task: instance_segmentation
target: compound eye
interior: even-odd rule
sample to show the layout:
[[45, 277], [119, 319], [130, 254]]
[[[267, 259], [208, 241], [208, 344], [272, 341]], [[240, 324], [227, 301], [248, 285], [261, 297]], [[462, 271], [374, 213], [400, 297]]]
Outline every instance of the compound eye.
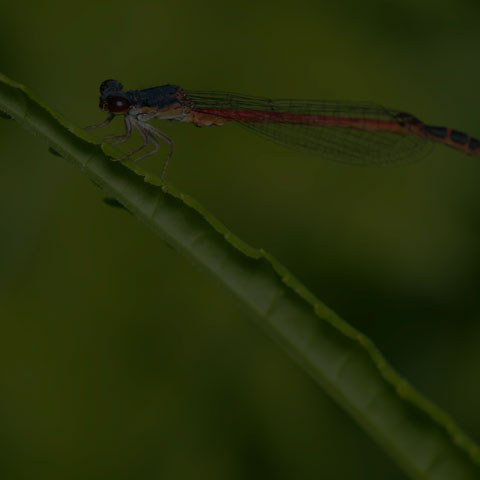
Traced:
[[123, 113], [127, 111], [130, 107], [130, 102], [127, 98], [119, 96], [112, 96], [107, 98], [105, 104], [104, 102], [102, 110], [107, 110], [113, 113]]
[[109, 90], [115, 90], [120, 91], [123, 89], [123, 85], [119, 82], [115, 80], [111, 79], [106, 80], [101, 83], [100, 87], [100, 94], [102, 95], [106, 92], [107, 88]]

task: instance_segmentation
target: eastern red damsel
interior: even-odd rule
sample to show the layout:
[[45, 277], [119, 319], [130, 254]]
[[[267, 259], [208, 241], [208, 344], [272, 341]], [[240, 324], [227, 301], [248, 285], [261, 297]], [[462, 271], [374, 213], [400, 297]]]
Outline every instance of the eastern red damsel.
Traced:
[[123, 91], [123, 85], [115, 80], [105, 80], [100, 87], [100, 108], [110, 114], [103, 123], [87, 128], [92, 129], [107, 125], [118, 115], [124, 115], [125, 134], [104, 137], [115, 140], [114, 145], [128, 140], [134, 128], [138, 130], [144, 143], [118, 160], [123, 160], [146, 148], [151, 143], [153, 149], [137, 157], [134, 162], [156, 153], [160, 147], [157, 138], [167, 142], [170, 148], [162, 173], [163, 181], [174, 149], [174, 141], [147, 122], [153, 119], [173, 120], [191, 123], [197, 126], [223, 125], [229, 122], [235, 122], [275, 142], [340, 162], [361, 165], [385, 165], [409, 162], [435, 141], [473, 155], [480, 155], [480, 141], [464, 133], [446, 127], [427, 125], [411, 114], [365, 102], [302, 100], [280, 99], [276, 100], [225, 92], [185, 90], [175, 85], [166, 85], [140, 90]]

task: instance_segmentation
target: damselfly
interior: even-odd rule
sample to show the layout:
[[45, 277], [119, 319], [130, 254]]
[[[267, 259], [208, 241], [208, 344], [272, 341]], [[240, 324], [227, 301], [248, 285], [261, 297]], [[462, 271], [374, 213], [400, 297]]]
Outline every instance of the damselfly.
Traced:
[[191, 123], [197, 126], [221, 126], [230, 122], [235, 122], [275, 142], [333, 160], [356, 165], [384, 165], [406, 163], [424, 152], [435, 141], [473, 155], [480, 155], [480, 141], [464, 133], [445, 127], [428, 125], [408, 113], [366, 102], [270, 99], [223, 92], [185, 90], [175, 85], [165, 85], [146, 89], [124, 91], [121, 83], [115, 80], [105, 80], [100, 87], [100, 108], [110, 114], [103, 123], [87, 128], [92, 129], [107, 125], [118, 115], [124, 115], [125, 134], [104, 137], [113, 140], [114, 145], [130, 139], [133, 129], [138, 130], [143, 140], [142, 145], [117, 160], [124, 160], [143, 150], [151, 143], [153, 149], [137, 157], [134, 162], [156, 153], [160, 147], [158, 139], [168, 142], [170, 149], [162, 173], [163, 181], [174, 149], [174, 141], [147, 122], [153, 119], [172, 120]]

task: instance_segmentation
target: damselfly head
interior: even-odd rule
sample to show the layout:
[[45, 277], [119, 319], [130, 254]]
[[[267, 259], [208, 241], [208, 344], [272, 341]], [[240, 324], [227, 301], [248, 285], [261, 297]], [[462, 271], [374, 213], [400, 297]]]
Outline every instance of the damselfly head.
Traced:
[[101, 110], [116, 114], [124, 114], [130, 107], [131, 103], [126, 94], [122, 92], [123, 86], [120, 82], [112, 79], [107, 79], [100, 86], [100, 95], [99, 106]]
[[100, 99], [99, 107], [104, 111], [116, 114], [122, 114], [127, 112], [131, 104], [129, 100], [126, 96], [110, 96], [104, 97], [103, 95]]

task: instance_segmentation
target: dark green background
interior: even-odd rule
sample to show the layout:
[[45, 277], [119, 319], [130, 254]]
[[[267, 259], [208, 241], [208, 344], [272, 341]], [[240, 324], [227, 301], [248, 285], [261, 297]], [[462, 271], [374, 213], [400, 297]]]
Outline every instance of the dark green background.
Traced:
[[[12, 122], [0, 119], [0, 320], [0, 475], [6, 479], [158, 479], [405, 479], [392, 462], [248, 317], [222, 287], [180, 257], [126, 212], [105, 206], [101, 192], [67, 162], [48, 153], [46, 145]], [[198, 129], [182, 124], [156, 125], [176, 140], [176, 149], [167, 180], [202, 203], [241, 238], [274, 254], [323, 301], [372, 338], [400, 373], [452, 415], [473, 438], [480, 442], [480, 322], [480, 160], [439, 146], [421, 162], [398, 168], [357, 168], [323, 161], [271, 144], [235, 126]], [[446, 125], [480, 137], [480, 51], [479, 4], [475, 1], [326, 1], [254, 2], [118, 0], [71, 3], [20, 1], [1, 4], [0, 70], [25, 85], [65, 117], [81, 126], [99, 122], [105, 117], [98, 109], [98, 84], [106, 78], [116, 78], [132, 89], [173, 82], [188, 89], [213, 89], [275, 97], [370, 100], [413, 113], [431, 124]], [[167, 148], [142, 165], [159, 174]], [[108, 131], [122, 131], [119, 119]]]

